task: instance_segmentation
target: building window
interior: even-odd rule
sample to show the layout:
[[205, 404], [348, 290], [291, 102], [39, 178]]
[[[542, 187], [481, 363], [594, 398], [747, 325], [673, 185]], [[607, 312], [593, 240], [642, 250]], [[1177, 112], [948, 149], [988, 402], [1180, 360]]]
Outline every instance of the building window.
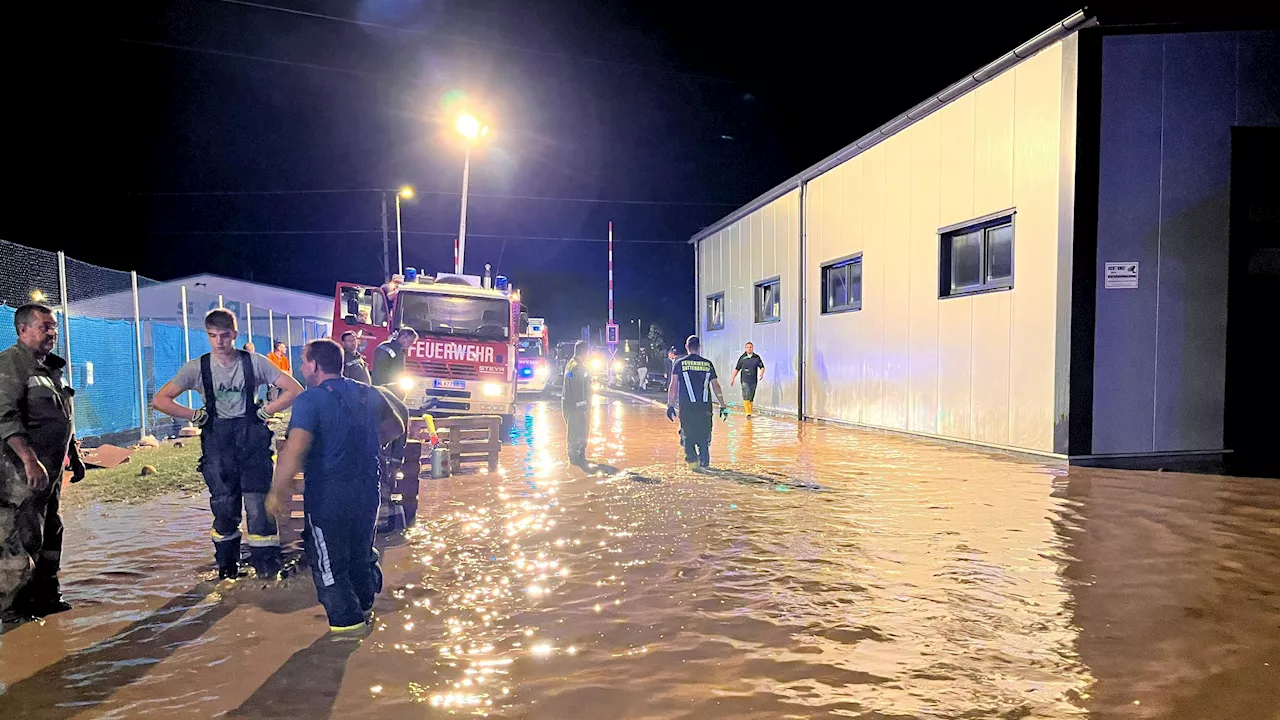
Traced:
[[720, 292], [706, 297], [706, 329], [709, 331], [723, 329], [725, 320], [724, 293]]
[[754, 292], [755, 323], [779, 322], [780, 318], [780, 281], [779, 277], [775, 277], [755, 283]]
[[821, 266], [821, 278], [823, 295], [821, 313], [826, 314], [861, 310], [862, 305], [862, 253], [830, 262]]
[[997, 215], [941, 230], [940, 275], [940, 297], [951, 297], [1013, 288], [1013, 213], [1006, 212]]

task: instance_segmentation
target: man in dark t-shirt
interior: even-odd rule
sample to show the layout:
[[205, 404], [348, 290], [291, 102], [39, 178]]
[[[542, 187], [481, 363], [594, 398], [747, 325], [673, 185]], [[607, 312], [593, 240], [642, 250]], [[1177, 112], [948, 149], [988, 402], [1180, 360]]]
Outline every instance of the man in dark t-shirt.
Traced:
[[711, 439], [713, 414], [711, 400], [713, 394], [720, 407], [720, 416], [726, 419], [728, 412], [714, 366], [711, 361], [699, 355], [700, 339], [696, 336], [690, 336], [685, 344], [689, 354], [674, 361], [673, 370], [668, 392], [667, 418], [674, 420], [677, 414], [676, 404], [678, 399], [679, 414], [686, 461], [691, 469], [705, 468], [709, 466], [709, 444]]
[[764, 378], [765, 366], [761, 358], [754, 353], [754, 348], [752, 342], [746, 342], [745, 351], [738, 359], [730, 384], [732, 386], [741, 373], [745, 417], [752, 417], [754, 399], [758, 382]]

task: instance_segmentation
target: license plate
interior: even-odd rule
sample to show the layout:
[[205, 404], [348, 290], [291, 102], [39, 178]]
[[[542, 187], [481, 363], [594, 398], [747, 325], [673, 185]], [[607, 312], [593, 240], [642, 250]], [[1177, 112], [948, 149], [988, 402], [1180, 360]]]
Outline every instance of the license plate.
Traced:
[[436, 379], [432, 381], [432, 387], [438, 389], [456, 389], [461, 390], [465, 389], [465, 381], [459, 380], [442, 380]]

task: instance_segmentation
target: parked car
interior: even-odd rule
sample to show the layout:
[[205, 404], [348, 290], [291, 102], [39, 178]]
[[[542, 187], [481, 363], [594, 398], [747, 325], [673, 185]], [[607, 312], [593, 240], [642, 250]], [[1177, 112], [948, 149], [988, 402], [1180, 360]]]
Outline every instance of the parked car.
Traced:
[[658, 392], [666, 390], [668, 386], [668, 379], [666, 374], [658, 370], [649, 369], [643, 379], [641, 380], [637, 389], [642, 392]]

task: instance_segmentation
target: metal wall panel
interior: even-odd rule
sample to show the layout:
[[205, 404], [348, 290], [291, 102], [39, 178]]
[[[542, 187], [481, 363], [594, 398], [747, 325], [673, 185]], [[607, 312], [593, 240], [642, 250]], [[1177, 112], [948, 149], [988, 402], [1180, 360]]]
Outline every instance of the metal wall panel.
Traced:
[[1106, 262], [1139, 262], [1139, 283], [1137, 289], [1105, 290], [1099, 281], [1096, 307], [1093, 453], [1152, 452], [1154, 432], [1154, 360], [1158, 266], [1162, 83], [1157, 81], [1163, 74], [1163, 45], [1141, 36], [1106, 37], [1103, 46], [1102, 118], [1100, 131], [1099, 168], [1098, 274], [1101, 278]]
[[907, 140], [912, 146], [910, 232], [911, 250], [909, 300], [909, 382], [910, 412], [908, 429], [915, 432], [938, 434], [939, 351], [938, 343], [939, 304], [938, 299], [938, 252], [936, 234], [940, 225], [940, 187], [941, 123], [938, 113], [926, 118], [899, 135], [886, 141]]
[[[938, 434], [967, 440], [971, 439], [972, 379], [975, 369], [972, 364], [975, 329], [973, 325], [972, 296], [938, 300]], [[941, 182], [939, 190], [940, 206], [939, 226], [947, 226], [974, 218], [975, 131], [975, 109], [977, 93], [968, 93], [938, 112], [937, 116], [941, 124], [941, 149], [939, 166]], [[934, 267], [934, 294], [937, 294], [937, 267]]]
[[884, 306], [884, 341], [883, 360], [884, 426], [906, 431], [909, 421], [909, 404], [910, 290], [912, 243], [910, 216], [911, 200], [911, 144], [907, 142], [882, 143], [877, 149], [883, 149], [886, 155], [885, 226], [882, 261], [884, 285], [879, 297]]
[[859, 313], [863, 327], [862, 368], [863, 395], [862, 422], [869, 425], [880, 426], [885, 423], [883, 407], [885, 399], [884, 376], [884, 354], [886, 306], [885, 294], [886, 248], [887, 244], [885, 222], [886, 149], [882, 144], [860, 156], [863, 160], [863, 194], [865, 205], [862, 214], [862, 229], [864, 260], [862, 271], [863, 285], [863, 308]]
[[1060, 187], [1060, 136], [1063, 122], [1074, 122], [1074, 116], [1063, 117], [1061, 102], [1063, 77], [1063, 43], [1058, 43], [1018, 66], [1015, 71], [1014, 174], [1015, 235], [1014, 288], [1011, 293], [1010, 445], [1053, 452], [1055, 409], [1055, 369], [1058, 313], [1059, 245], [1072, 239], [1059, 237]]

